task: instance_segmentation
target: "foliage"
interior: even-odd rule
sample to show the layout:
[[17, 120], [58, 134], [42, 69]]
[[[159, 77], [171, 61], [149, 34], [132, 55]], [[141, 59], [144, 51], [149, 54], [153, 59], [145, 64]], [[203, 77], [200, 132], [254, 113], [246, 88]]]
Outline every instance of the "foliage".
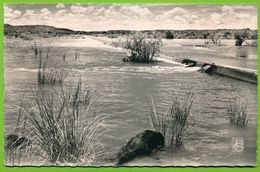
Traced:
[[236, 99], [232, 101], [231, 101], [228, 103], [226, 112], [229, 117], [230, 121], [230, 123], [235, 125], [238, 126], [247, 126], [249, 118], [248, 111], [247, 112], [248, 105], [247, 107], [247, 102], [242, 102]]
[[167, 31], [165, 34], [165, 38], [168, 39], [174, 39], [174, 36], [172, 32], [171, 31]]
[[210, 39], [212, 43], [217, 45], [221, 45], [221, 34], [216, 32], [214, 34], [210, 35]]
[[174, 146], [178, 146], [182, 144], [184, 139], [188, 137], [190, 133], [190, 127], [195, 124], [194, 123], [193, 117], [191, 115], [191, 108], [193, 103], [194, 95], [195, 94], [190, 93], [186, 94], [185, 93], [185, 98], [182, 100], [173, 94], [171, 98], [170, 99], [169, 106], [166, 111], [166, 112], [161, 114], [157, 113], [157, 112], [154, 105], [153, 98], [152, 101], [152, 108], [150, 114], [150, 121], [155, 131], [159, 132], [165, 137], [166, 143], [169, 147], [173, 148]]
[[236, 46], [242, 46], [242, 45], [245, 40], [249, 35], [248, 31], [246, 30], [238, 32], [236, 32], [234, 33], [234, 37], [236, 40]]
[[[33, 47], [32, 47], [36, 61], [37, 59], [39, 64], [38, 69], [38, 84], [44, 85], [45, 84], [57, 84], [55, 83], [61, 84], [63, 83], [67, 75], [68, 74], [64, 71], [59, 69], [53, 69], [55, 68], [49, 69], [47, 67], [47, 63], [49, 59], [50, 49], [50, 47], [46, 47], [46, 51], [45, 56], [43, 55], [44, 49], [43, 51], [43, 47], [38, 46], [36, 42], [35, 43]], [[66, 58], [64, 55], [63, 59], [65, 62], [65, 58]]]
[[24, 154], [39, 157], [43, 160], [48, 162], [48, 164], [61, 164], [68, 165], [72, 164], [81, 165], [89, 165], [99, 156], [103, 155], [103, 145], [99, 138], [107, 132], [109, 127], [107, 119], [108, 115], [101, 115], [91, 110], [95, 104], [96, 100], [94, 91], [91, 87], [83, 88], [81, 80], [76, 84], [78, 85], [63, 87], [61, 84], [58, 90], [54, 93], [50, 93], [43, 89], [39, 88], [32, 92], [34, 97], [22, 102], [20, 108], [20, 114], [18, 119], [20, 128], [20, 132], [27, 133], [25, 136], [31, 140], [31, 144], [26, 149]]
[[153, 58], [158, 54], [162, 45], [162, 42], [160, 38], [158, 38], [155, 36], [152, 38], [147, 38], [147, 36], [143, 34], [138, 33], [130, 37], [124, 42], [123, 46], [124, 50], [126, 50], [128, 54], [128, 57], [124, 59], [124, 61], [128, 61], [140, 63], [148, 63], [153, 62]]

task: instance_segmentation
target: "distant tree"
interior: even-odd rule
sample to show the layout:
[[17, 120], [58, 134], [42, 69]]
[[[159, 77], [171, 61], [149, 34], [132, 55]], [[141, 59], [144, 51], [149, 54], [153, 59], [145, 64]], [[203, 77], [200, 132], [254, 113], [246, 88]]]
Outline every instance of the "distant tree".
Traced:
[[228, 31], [224, 33], [223, 37], [226, 38], [230, 37], [231, 35], [232, 34]]
[[209, 37], [213, 44], [220, 45], [221, 43], [221, 37], [220, 33], [216, 32], [211, 35]]
[[171, 31], [167, 31], [165, 34], [165, 38], [168, 39], [174, 39], [174, 36], [172, 32]]
[[234, 37], [236, 40], [236, 46], [242, 46], [242, 45], [245, 40], [249, 35], [249, 34], [245, 29], [244, 31], [236, 32], [234, 33]]
[[203, 39], [207, 39], [208, 37], [208, 35], [207, 34], [203, 34]]
[[251, 39], [253, 39], [257, 40], [258, 39], [258, 35], [257, 31], [256, 31], [252, 33]]

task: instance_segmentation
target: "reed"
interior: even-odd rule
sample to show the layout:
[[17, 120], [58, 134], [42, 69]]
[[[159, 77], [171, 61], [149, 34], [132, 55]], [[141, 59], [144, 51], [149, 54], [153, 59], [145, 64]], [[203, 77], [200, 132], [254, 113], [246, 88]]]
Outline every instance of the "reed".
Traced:
[[[62, 84], [64, 81], [67, 75], [67, 74], [64, 70], [51, 68], [53, 69], [51, 69], [47, 68], [47, 64], [50, 56], [50, 47], [46, 47], [46, 51], [43, 50], [43, 47], [37, 45], [36, 41], [33, 47], [33, 48], [35, 59], [39, 60], [38, 61], [38, 73], [37, 77], [38, 81], [38, 84], [42, 85], [47, 84]], [[46, 52], [44, 57], [43, 51], [44, 52]]]
[[192, 116], [191, 114], [191, 110], [194, 98], [194, 94], [190, 93], [186, 93], [184, 99], [181, 99], [173, 94], [171, 96], [169, 103], [169, 105], [165, 113], [161, 113], [159, 114], [156, 110], [154, 103], [152, 98], [152, 107], [150, 113], [150, 120], [151, 124], [155, 131], [159, 132], [164, 136], [166, 141], [166, 145], [172, 148], [175, 146], [178, 146], [182, 144], [184, 139], [188, 137], [190, 133], [190, 129], [193, 124], [194, 126], [194, 121]]
[[62, 84], [66, 78], [67, 74], [64, 70], [58, 69], [48, 69], [44, 68], [40, 69], [39, 67], [38, 72], [38, 83], [42, 85], [47, 84]]
[[237, 99], [233, 99], [235, 100], [229, 102], [227, 106], [226, 112], [230, 120], [230, 123], [234, 125], [243, 127], [247, 126], [249, 119], [249, 115], [247, 110], [248, 108], [247, 102], [243, 102]]
[[32, 155], [41, 159], [50, 165], [91, 165], [95, 159], [104, 154], [103, 144], [100, 139], [110, 128], [109, 122], [107, 119], [109, 115], [101, 115], [90, 109], [95, 105], [96, 100], [94, 92], [91, 87], [83, 88], [81, 80], [74, 86], [64, 86], [60, 85], [60, 89], [53, 94], [39, 88], [33, 91], [33, 98], [23, 103], [21, 108], [22, 110], [22, 119], [18, 120], [26, 124], [23, 130], [27, 132], [26, 137], [31, 140], [31, 144], [26, 147], [24, 154]]

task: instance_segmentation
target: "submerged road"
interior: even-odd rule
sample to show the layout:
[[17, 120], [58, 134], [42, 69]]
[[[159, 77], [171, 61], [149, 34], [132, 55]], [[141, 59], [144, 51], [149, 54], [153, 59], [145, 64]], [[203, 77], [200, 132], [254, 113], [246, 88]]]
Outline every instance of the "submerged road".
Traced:
[[[183, 59], [185, 58], [193, 60], [202, 62], [211, 64], [213, 63], [220, 66], [231, 66], [237, 68], [242, 68], [250, 70], [257, 71], [257, 60], [255, 59], [246, 59], [234, 57], [229, 57], [211, 56], [206, 57], [204, 56], [190, 56], [186, 57], [182, 57]], [[160, 52], [164, 55], [172, 57], [176, 57], [175, 53], [164, 51]]]

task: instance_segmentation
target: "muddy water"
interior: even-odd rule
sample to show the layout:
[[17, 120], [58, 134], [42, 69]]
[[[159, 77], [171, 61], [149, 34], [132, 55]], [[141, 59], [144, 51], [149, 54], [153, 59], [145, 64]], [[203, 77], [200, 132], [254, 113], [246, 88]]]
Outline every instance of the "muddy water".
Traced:
[[[147, 65], [141, 64], [131, 64], [122, 62], [123, 52], [118, 50], [100, 46], [94, 47], [60, 47], [61, 43], [58, 40], [56, 46], [51, 48], [51, 53], [49, 65], [65, 69], [68, 73], [67, 82], [72, 82], [76, 80], [75, 76], [81, 76], [83, 82], [88, 81], [92, 83], [100, 94], [99, 102], [102, 107], [100, 113], [112, 115], [110, 119], [116, 121], [117, 126], [102, 139], [108, 156], [101, 159], [97, 159], [93, 165], [113, 165], [113, 159], [115, 154], [128, 139], [140, 132], [146, 129], [152, 129], [149, 123], [150, 101], [151, 97], [153, 97], [157, 110], [163, 112], [167, 109], [169, 94], [172, 92], [181, 97], [185, 92], [190, 91], [194, 93], [195, 97], [192, 111], [195, 121], [190, 137], [185, 141], [183, 146], [172, 151], [166, 150], [162, 150], [150, 157], [144, 157], [134, 160], [125, 165], [171, 166], [194, 165], [255, 165], [256, 159], [256, 139], [257, 117], [257, 89], [256, 85], [224, 77], [216, 76], [210, 76], [206, 74], [197, 72], [197, 68], [186, 68], [179, 64], [173, 64], [161, 62]], [[15, 106], [19, 104], [19, 97], [28, 95], [31, 88], [36, 85], [37, 71], [37, 63], [29, 46], [8, 41], [5, 46], [5, 134], [11, 133], [14, 129], [16, 118], [15, 114], [16, 110]], [[248, 110], [250, 114], [249, 125], [245, 128], [240, 128], [230, 124], [225, 112], [228, 101], [236, 97], [248, 101]], [[243, 140], [244, 144], [243, 150], [239, 152], [231, 148], [237, 139]], [[66, 51], [66, 62], [62, 62], [62, 54]], [[78, 59], [75, 59], [75, 51], [80, 54]], [[186, 52], [188, 49], [182, 46], [181, 51]]]

